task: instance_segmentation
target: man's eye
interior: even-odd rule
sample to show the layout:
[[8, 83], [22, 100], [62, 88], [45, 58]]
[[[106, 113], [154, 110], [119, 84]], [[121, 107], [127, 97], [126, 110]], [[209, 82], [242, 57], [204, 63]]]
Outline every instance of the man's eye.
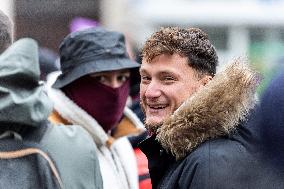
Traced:
[[176, 80], [174, 77], [170, 76], [165, 76], [161, 78], [163, 79], [162, 80], [166, 82], [172, 82]]
[[150, 80], [150, 77], [146, 76], [141, 76], [141, 80]]
[[147, 76], [141, 76], [141, 84], [147, 84], [151, 82], [151, 78]]
[[164, 76], [164, 80], [169, 81], [174, 80], [174, 78], [169, 76], [165, 77]]
[[176, 81], [176, 78], [171, 76], [164, 76], [164, 78], [163, 76], [161, 80], [166, 84], [171, 84]]

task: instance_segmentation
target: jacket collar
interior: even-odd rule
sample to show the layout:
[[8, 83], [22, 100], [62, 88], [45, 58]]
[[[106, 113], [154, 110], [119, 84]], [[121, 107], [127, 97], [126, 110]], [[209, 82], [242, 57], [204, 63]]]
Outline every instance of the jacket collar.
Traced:
[[212, 80], [212, 81], [198, 91], [183, 103], [164, 123], [158, 130], [156, 138], [165, 150], [173, 154], [173, 155], [177, 160], [182, 158], [205, 141], [211, 139], [229, 135], [233, 131], [234, 131], [239, 122], [245, 120], [249, 111], [255, 106], [255, 91], [260, 79], [257, 73], [250, 69], [250, 67], [240, 59], [237, 59], [223, 71], [218, 73]]
[[170, 166], [175, 162], [175, 157], [174, 157], [166, 152], [161, 145], [155, 138], [157, 136], [151, 136], [146, 139], [139, 144], [139, 147], [146, 156], [147, 155], [149, 172], [151, 176], [152, 187], [154, 188], [158, 188], [159, 181], [163, 178], [164, 174], [169, 167]]

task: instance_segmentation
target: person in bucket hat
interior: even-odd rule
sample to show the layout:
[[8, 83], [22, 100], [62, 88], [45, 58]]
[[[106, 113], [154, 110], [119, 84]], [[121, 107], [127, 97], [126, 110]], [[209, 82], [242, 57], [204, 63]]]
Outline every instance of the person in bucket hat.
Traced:
[[118, 32], [105, 30], [104, 28], [97, 27], [78, 31], [71, 33], [62, 41], [59, 52], [61, 68], [61, 72], [52, 74], [48, 80], [48, 94], [54, 103], [54, 110], [50, 118], [53, 123], [72, 124], [79, 125], [89, 132], [98, 148], [98, 156], [105, 189], [117, 188], [118, 189], [138, 189], [138, 178], [137, 165], [133, 149], [129, 141], [126, 136], [138, 135], [144, 131], [144, 126], [132, 111], [126, 107], [126, 102], [128, 97], [131, 80], [131, 70], [141, 65], [129, 59], [125, 46], [125, 42], [124, 35]]

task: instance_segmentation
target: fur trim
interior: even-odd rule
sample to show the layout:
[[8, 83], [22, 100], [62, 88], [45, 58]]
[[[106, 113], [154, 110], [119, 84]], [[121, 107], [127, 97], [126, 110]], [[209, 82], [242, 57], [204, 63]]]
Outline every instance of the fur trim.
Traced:
[[226, 136], [236, 128], [240, 120], [244, 120], [249, 112], [255, 105], [255, 93], [257, 85], [259, 84], [260, 78], [258, 74], [250, 69], [249, 65], [243, 60], [237, 59], [223, 71], [219, 73], [205, 86], [201, 88], [181, 105], [164, 123], [158, 130], [157, 139], [165, 149], [173, 154], [177, 160], [184, 157], [199, 145], [205, 141], [213, 138], [217, 138], [222, 136]]

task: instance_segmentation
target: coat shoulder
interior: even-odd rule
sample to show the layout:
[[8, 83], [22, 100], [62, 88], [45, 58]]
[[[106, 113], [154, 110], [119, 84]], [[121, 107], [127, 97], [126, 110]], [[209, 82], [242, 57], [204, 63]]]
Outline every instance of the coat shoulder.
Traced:
[[[80, 184], [84, 183], [84, 187], [87, 188], [95, 186], [102, 189], [102, 180], [100, 172], [99, 161], [97, 155], [97, 146], [93, 141], [90, 135], [82, 128], [78, 126], [67, 126], [60, 125], [56, 126], [52, 126], [47, 132], [40, 143], [43, 147], [50, 155], [55, 162], [59, 171], [66, 188], [77, 188], [81, 186]], [[77, 172], [80, 172], [80, 175], [78, 176]]]
[[[183, 164], [184, 164], [181, 178], [185, 178], [187, 177], [190, 182], [188, 184], [190, 188], [242, 188], [246, 186], [241, 184], [247, 184], [252, 186], [256, 186], [255, 170], [259, 168], [259, 164], [255, 160], [254, 156], [248, 150], [248, 149], [239, 142], [234, 140], [224, 139], [217, 139], [215, 140], [207, 141], [194, 151], [190, 154], [183, 160]], [[185, 179], [184, 182], [188, 182]]]

